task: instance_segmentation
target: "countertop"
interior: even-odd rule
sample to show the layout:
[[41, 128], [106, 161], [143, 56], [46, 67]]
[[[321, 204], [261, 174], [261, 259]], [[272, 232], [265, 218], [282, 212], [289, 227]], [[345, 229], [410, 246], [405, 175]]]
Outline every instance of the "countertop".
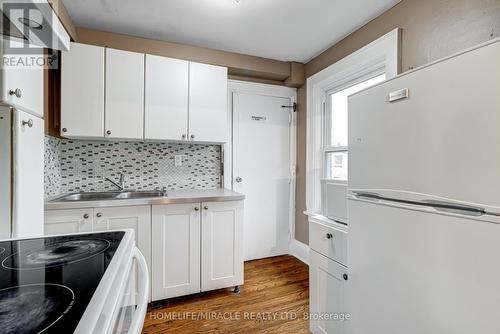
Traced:
[[[217, 201], [215, 202], [245, 200], [245, 195], [227, 189], [219, 188], [220, 189], [200, 190], [183, 190], [167, 191], [167, 196], [165, 197], [146, 198], [136, 199], [119, 199], [88, 201], [54, 201], [49, 199], [45, 201], [45, 210], [70, 209], [105, 207], [132, 206], [149, 205], [175, 204], [204, 202]], [[62, 194], [55, 198], [62, 196]]]

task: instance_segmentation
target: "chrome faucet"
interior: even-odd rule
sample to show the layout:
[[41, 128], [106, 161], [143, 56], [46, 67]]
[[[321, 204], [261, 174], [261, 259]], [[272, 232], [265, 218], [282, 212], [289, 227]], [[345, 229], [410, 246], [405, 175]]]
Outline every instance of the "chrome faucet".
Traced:
[[114, 181], [107, 177], [104, 177], [104, 179], [108, 181], [114, 185], [119, 188], [120, 191], [123, 191], [124, 189], [124, 175], [123, 173], [119, 173], [120, 176], [119, 181], [118, 183]]

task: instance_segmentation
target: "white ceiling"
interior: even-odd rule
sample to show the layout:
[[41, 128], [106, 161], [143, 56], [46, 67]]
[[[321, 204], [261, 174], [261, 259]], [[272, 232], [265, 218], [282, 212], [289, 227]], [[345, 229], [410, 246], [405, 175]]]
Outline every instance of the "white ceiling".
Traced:
[[400, 0], [239, 0], [63, 0], [74, 22], [78, 26], [185, 44], [253, 55], [286, 61], [306, 62], [399, 2]]

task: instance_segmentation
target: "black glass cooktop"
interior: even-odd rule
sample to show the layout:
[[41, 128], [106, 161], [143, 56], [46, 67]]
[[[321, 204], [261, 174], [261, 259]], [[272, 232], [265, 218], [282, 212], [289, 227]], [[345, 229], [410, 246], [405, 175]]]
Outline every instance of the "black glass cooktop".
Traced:
[[102, 233], [9, 241], [0, 242], [0, 333], [72, 333], [78, 324], [117, 248], [125, 232]]

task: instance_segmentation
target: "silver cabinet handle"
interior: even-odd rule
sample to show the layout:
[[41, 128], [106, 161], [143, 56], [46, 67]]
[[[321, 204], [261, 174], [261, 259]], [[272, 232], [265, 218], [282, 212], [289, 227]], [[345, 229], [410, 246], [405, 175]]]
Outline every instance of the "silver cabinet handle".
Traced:
[[18, 97], [16, 98], [20, 98], [22, 97], [22, 93], [21, 89], [17, 88], [14, 90], [9, 90], [9, 95], [14, 96]]
[[95, 215], [99, 218], [102, 217], [102, 213], [98, 213]]
[[194, 209], [195, 211], [199, 211], [199, 207], [195, 207]]
[[107, 135], [111, 135], [111, 130], [107, 130], [106, 133]]
[[208, 206], [204, 206], [204, 210], [208, 210], [210, 208]]
[[83, 217], [84, 219], [88, 219], [89, 218], [89, 214], [84, 214]]
[[34, 120], [30, 119], [27, 121], [23, 120], [22, 123], [23, 126], [27, 126], [26, 125], [31, 128], [33, 127], [33, 121]]
[[242, 178], [238, 176], [239, 177], [236, 177], [235, 181], [238, 183], [240, 183], [244, 180]]
[[332, 239], [333, 238], [333, 234], [329, 233], [327, 233], [326, 236], [327, 239]]

